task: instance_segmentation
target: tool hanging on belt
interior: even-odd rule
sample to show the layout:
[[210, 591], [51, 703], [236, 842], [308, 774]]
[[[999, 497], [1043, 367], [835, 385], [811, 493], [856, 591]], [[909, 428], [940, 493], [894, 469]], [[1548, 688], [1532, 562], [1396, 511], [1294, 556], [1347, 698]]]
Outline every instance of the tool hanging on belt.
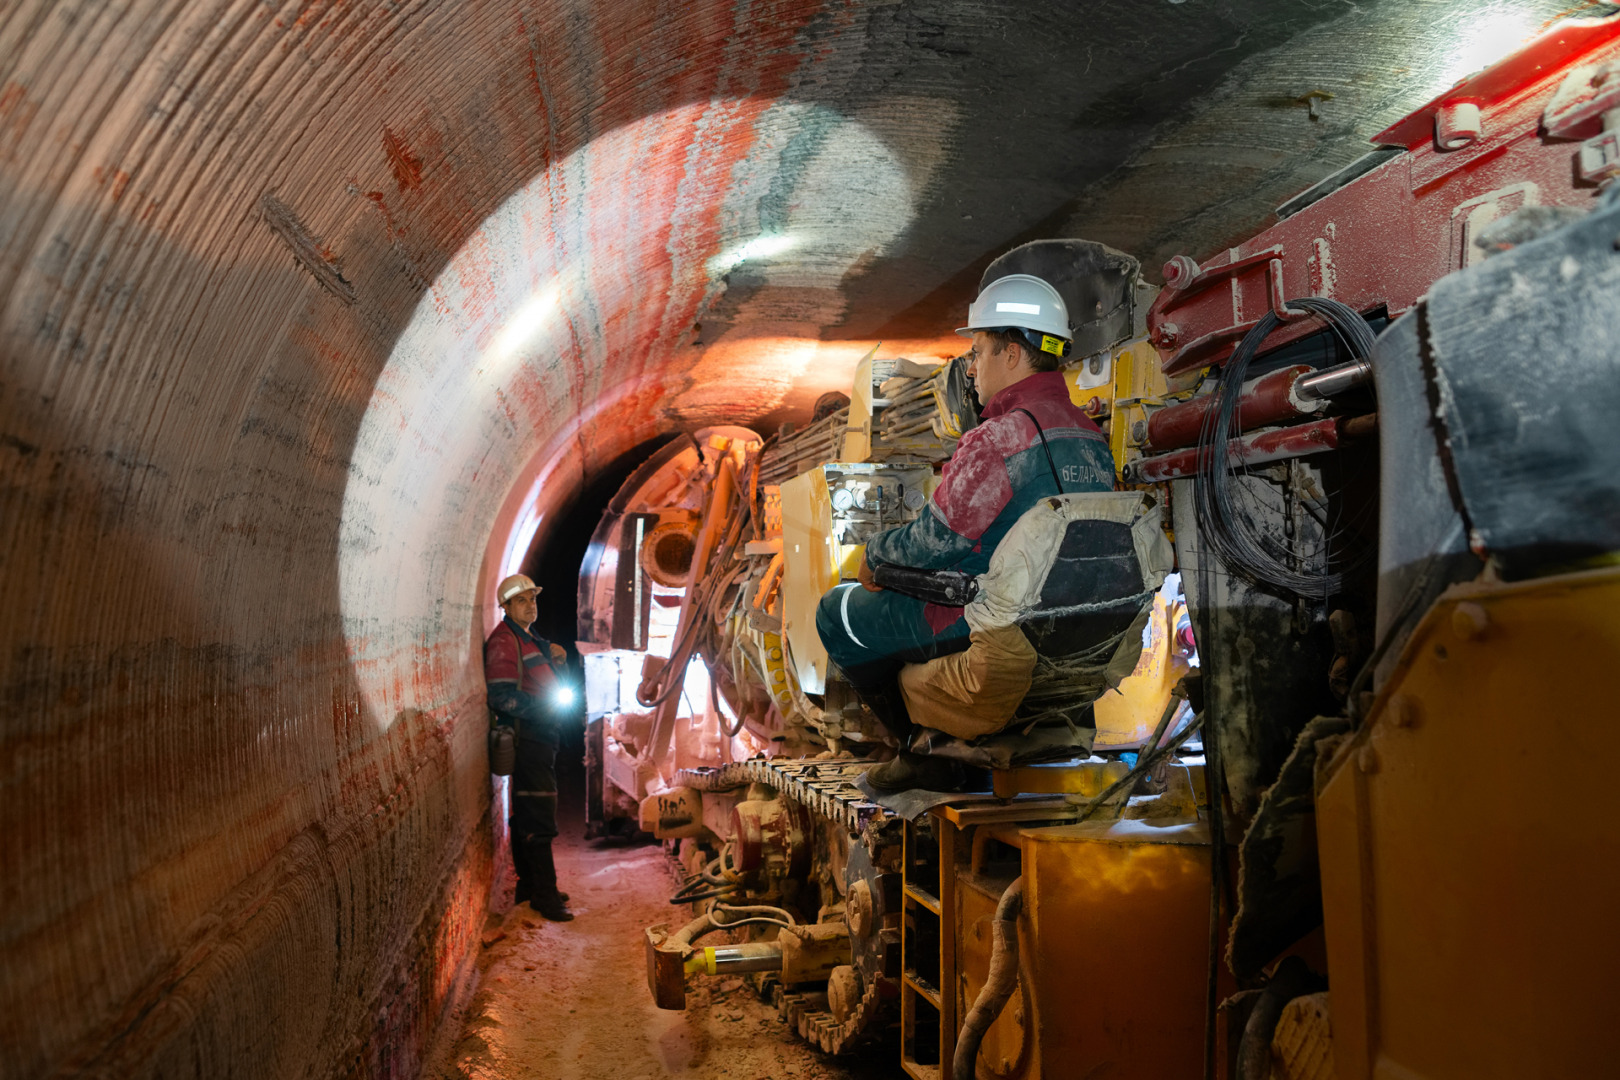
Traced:
[[978, 590], [976, 576], [962, 572], [948, 570], [932, 571], [892, 565], [876, 565], [872, 567], [873, 580], [880, 586], [911, 597], [944, 606], [958, 607], [967, 605], [976, 595]]

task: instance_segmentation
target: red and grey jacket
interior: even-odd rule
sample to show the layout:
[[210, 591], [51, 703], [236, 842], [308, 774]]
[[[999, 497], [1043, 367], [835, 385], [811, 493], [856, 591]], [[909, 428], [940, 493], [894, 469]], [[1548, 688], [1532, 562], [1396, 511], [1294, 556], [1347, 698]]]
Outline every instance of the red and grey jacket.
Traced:
[[[1031, 375], [998, 392], [985, 408], [978, 426], [964, 434], [950, 460], [943, 467], [941, 481], [925, 511], [915, 521], [872, 537], [865, 548], [868, 562], [926, 569], [952, 569], [977, 575], [986, 571], [995, 548], [1014, 523], [1041, 498], [1059, 493], [1058, 478], [1063, 493], [1114, 490], [1114, 464], [1105, 438], [1095, 423], [1073, 405], [1062, 373], [1045, 372]], [[962, 609], [929, 604], [926, 617], [937, 634], [959, 617]]]
[[557, 741], [556, 724], [551, 701], [559, 680], [551, 659], [549, 642], [522, 629], [507, 616], [492, 632], [483, 647], [488, 705], [497, 725], [514, 727], [521, 738]]

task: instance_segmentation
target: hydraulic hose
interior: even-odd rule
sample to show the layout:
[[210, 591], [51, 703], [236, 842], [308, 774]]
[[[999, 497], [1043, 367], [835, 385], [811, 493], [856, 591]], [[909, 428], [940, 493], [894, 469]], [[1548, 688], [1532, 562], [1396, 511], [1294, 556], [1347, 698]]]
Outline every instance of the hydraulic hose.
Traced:
[[1023, 908], [1023, 879], [1021, 875], [1004, 892], [997, 906], [993, 923], [992, 952], [987, 979], [962, 1025], [956, 1045], [952, 1066], [952, 1080], [974, 1080], [976, 1062], [984, 1036], [1001, 1012], [1017, 985], [1019, 966], [1018, 920]]
[[[728, 724], [725, 714], [721, 707], [721, 697], [718, 687], [719, 680], [714, 669], [720, 665], [710, 665], [709, 670], [709, 683], [711, 706], [715, 711], [720, 732], [724, 738], [733, 738], [741, 732], [747, 719], [745, 710], [740, 709], [735, 711], [735, 725]], [[742, 697], [740, 691], [737, 696]]]
[[[1143, 751], [1139, 756], [1136, 765], [1123, 777], [1111, 785], [1088, 803], [1077, 818], [1076, 823], [1086, 821], [1097, 811], [1106, 806], [1122, 792], [1129, 794], [1141, 778], [1149, 773], [1153, 767], [1176, 751], [1203, 727], [1203, 714], [1198, 714], [1168, 743], [1151, 751]], [[1167, 709], [1154, 736], [1155, 741], [1162, 737], [1163, 729], [1174, 714], [1171, 708], [1179, 705], [1179, 699], [1172, 699], [1171, 705]]]
[[[1248, 367], [1265, 338], [1282, 323], [1277, 315], [1268, 311], [1245, 336], [1222, 369], [1200, 433], [1194, 489], [1199, 537], [1230, 569], [1253, 582], [1290, 592], [1305, 599], [1322, 600], [1342, 591], [1345, 578], [1370, 560], [1371, 548], [1353, 551], [1336, 570], [1331, 565], [1333, 532], [1324, 535], [1320, 570], [1306, 568], [1307, 558], [1256, 525], [1253, 512], [1232, 474], [1231, 439], [1242, 429], [1236, 416]], [[1321, 297], [1304, 297], [1288, 301], [1288, 305], [1322, 318], [1346, 346], [1355, 362], [1365, 363], [1372, 350], [1375, 335], [1360, 314], [1338, 301]]]
[[[711, 547], [708, 554], [713, 556], [711, 563], [701, 564], [695, 555], [689, 597], [679, 625], [669, 661], [655, 681], [656, 691], [645, 682], [637, 689], [636, 699], [643, 707], [652, 708], [662, 706], [683, 684], [686, 665], [695, 649], [698, 627], [702, 625], [718, 581], [711, 577], [706, 579], [699, 576], [708, 565], [720, 566], [729, 558], [748, 515], [744, 506], [732, 517], [717, 550]], [[731, 471], [729, 459], [723, 465], [723, 476]], [[731, 503], [728, 497], [724, 512], [730, 512]]]
[[1291, 956], [1282, 962], [1260, 996], [1246, 1023], [1237, 1054], [1236, 1080], [1267, 1080], [1272, 1074], [1272, 1042], [1284, 1007], [1295, 998], [1316, 990], [1319, 981], [1299, 956]]

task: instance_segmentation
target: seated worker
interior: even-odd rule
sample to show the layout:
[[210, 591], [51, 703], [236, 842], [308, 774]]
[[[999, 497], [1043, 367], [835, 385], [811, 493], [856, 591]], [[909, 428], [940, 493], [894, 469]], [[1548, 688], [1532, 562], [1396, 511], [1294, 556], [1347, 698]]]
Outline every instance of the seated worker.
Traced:
[[968, 649], [970, 631], [960, 608], [927, 603], [875, 585], [871, 566], [882, 565], [983, 574], [1001, 537], [1040, 499], [1054, 494], [1113, 490], [1115, 466], [1101, 430], [1071, 402], [1068, 387], [1058, 367], [1072, 340], [1065, 304], [1056, 289], [1040, 278], [1019, 273], [992, 281], [969, 307], [969, 325], [956, 332], [973, 340], [969, 375], [982, 406], [980, 424], [963, 435], [928, 506], [914, 522], [875, 535], [867, 544], [858, 582], [836, 586], [820, 599], [816, 625], [830, 658], [901, 745], [899, 757], [868, 770], [867, 777], [878, 790], [956, 790], [964, 778], [959, 762], [912, 753], [907, 749], [913, 727], [898, 682], [901, 667]]
[[504, 578], [497, 588], [497, 597], [506, 615], [484, 644], [484, 657], [488, 703], [494, 724], [511, 727], [516, 733], [516, 759], [511, 779], [510, 841], [517, 882], [516, 903], [528, 902], [533, 909], [552, 921], [569, 921], [575, 917], [566, 907], [567, 894], [558, 891], [551, 841], [558, 835], [555, 760], [560, 739], [558, 728], [561, 706], [554, 698], [561, 685], [557, 670], [567, 657], [564, 648], [529, 632], [537, 617], [538, 586], [524, 574]]

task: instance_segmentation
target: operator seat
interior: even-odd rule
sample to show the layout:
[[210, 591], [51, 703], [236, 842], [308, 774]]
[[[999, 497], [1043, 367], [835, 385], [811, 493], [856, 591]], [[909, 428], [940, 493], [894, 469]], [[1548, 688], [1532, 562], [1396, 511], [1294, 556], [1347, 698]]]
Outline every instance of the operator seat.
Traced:
[[1173, 550], [1162, 529], [1160, 507], [1151, 493], [1133, 491], [1066, 494], [1042, 499], [1019, 519], [994, 552], [989, 570], [978, 578], [979, 593], [964, 611], [972, 634], [968, 651], [904, 667], [899, 680], [911, 719], [918, 725], [909, 748], [915, 752], [950, 757], [982, 768], [1001, 769], [1089, 754], [1095, 730], [1092, 703], [1135, 669], [1155, 595], [1174, 564]]

